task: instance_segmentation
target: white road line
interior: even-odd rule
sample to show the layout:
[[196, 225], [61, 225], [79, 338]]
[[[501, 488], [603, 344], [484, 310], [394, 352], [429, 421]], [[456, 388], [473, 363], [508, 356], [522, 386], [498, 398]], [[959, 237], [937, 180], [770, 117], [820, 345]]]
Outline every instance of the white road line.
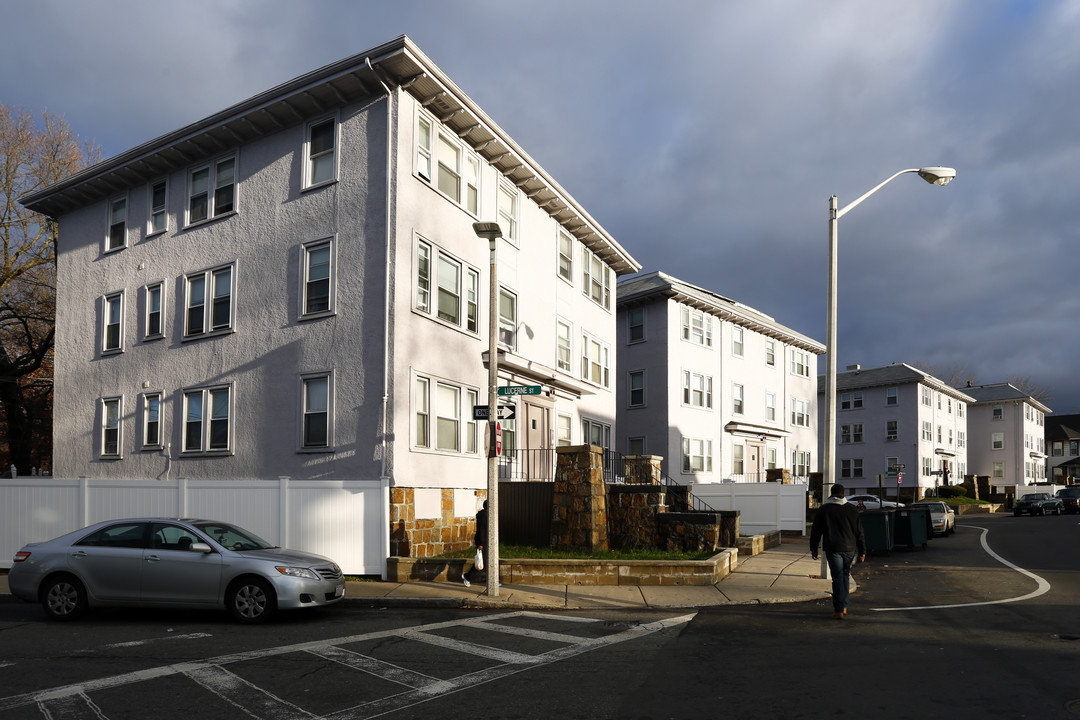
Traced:
[[333, 661], [410, 688], [424, 688], [442, 682], [437, 678], [423, 674], [336, 646], [310, 649], [307, 652], [321, 658]]
[[162, 641], [199, 639], [203, 638], [212, 637], [212, 635], [207, 633], [192, 633], [188, 634], [168, 636], [158, 638], [153, 638], [142, 640], [110, 644], [102, 647], [105, 649], [110, 649], [136, 647]]
[[184, 674], [203, 687], [235, 707], [243, 713], [252, 717], [268, 720], [292, 720], [298, 718], [314, 718], [314, 715], [250, 683], [224, 668], [216, 666], [192, 669]]
[[510, 651], [506, 651], [491, 647], [422, 632], [407, 631], [400, 634], [403, 638], [481, 657], [505, 664], [515, 664], [524, 665], [539, 662], [539, 657]]
[[[519, 617], [549, 619], [565, 622], [604, 622], [598, 619], [553, 615], [523, 611], [481, 618], [447, 621], [419, 626], [389, 629], [362, 634], [230, 654], [204, 660], [146, 669], [28, 693], [0, 698], [0, 717], [7, 710], [36, 704], [46, 717], [55, 720], [107, 720], [89, 698], [89, 693], [171, 676], [184, 675], [240, 708], [231, 698], [238, 697], [250, 707], [256, 707], [264, 718], [315, 717], [247, 682], [222, 667], [229, 664], [301, 652], [314, 653], [338, 662], [347, 657], [340, 646], [382, 638], [401, 637], [430, 642], [435, 640], [454, 649], [499, 660], [502, 664], [450, 680], [430, 682], [409, 691], [327, 716], [337, 718], [364, 718], [373, 717], [534, 667], [568, 658], [591, 650], [644, 636], [663, 629], [687, 623], [695, 617], [694, 613], [638, 625], [600, 638], [586, 638], [569, 645], [535, 656], [502, 651], [429, 635], [432, 631], [459, 626], [478, 626], [500, 631], [497, 622]], [[401, 669], [398, 677], [425, 682], [427, 677]]]
[[1037, 589], [1025, 595], [998, 600], [967, 603], [949, 604], [909, 607], [870, 608], [874, 611], [882, 612], [895, 611], [928, 610], [972, 607], [1003, 604], [1022, 601], [1041, 596], [1051, 589], [1051, 584], [1039, 576], [1010, 562], [992, 550], [987, 542], [988, 529], [980, 526], [968, 525], [960, 526], [982, 530], [980, 541], [985, 551], [991, 556], [1004, 565], [1036, 581]]

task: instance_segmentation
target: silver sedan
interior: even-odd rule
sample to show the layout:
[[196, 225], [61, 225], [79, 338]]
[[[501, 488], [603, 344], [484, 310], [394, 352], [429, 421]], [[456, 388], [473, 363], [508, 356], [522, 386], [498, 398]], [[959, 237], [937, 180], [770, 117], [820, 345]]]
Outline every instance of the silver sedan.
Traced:
[[7, 579], [12, 593], [23, 600], [41, 603], [49, 619], [72, 620], [82, 615], [89, 606], [147, 606], [198, 608], [225, 608], [238, 622], [253, 623], [267, 621], [277, 610], [329, 605], [343, 600], [345, 585], [339, 565], [323, 556], [275, 547], [248, 531], [228, 523], [204, 520], [146, 518], [104, 521], [45, 542], [28, 544], [16, 553]]

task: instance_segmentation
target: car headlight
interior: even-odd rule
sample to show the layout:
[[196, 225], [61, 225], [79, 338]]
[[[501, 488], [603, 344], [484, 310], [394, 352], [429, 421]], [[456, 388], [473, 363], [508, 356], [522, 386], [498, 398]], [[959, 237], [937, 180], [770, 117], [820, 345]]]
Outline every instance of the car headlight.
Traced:
[[320, 579], [318, 575], [309, 568], [301, 567], [277, 566], [275, 569], [280, 573], [287, 576], [300, 578], [317, 580]]

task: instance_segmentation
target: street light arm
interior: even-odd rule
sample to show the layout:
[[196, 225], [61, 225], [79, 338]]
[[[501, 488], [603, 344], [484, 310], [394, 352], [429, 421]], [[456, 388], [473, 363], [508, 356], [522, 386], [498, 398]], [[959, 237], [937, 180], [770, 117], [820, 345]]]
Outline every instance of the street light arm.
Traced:
[[908, 173], [917, 173], [921, 170], [918, 168], [913, 168], [900, 171], [891, 176], [847, 205], [843, 208], [837, 211], [836, 216], [836, 220], [844, 216], [844, 215], [898, 176]]

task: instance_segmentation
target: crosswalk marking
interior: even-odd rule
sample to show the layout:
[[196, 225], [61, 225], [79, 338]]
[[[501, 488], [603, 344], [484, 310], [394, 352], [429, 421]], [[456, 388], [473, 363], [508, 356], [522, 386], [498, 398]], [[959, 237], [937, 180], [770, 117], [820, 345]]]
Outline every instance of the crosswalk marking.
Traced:
[[[690, 622], [696, 613], [631, 625], [595, 638], [505, 624], [516, 619], [572, 624], [605, 622], [601, 619], [523, 611], [413, 626], [224, 655], [208, 659], [148, 669], [0, 699], [0, 712], [33, 705], [49, 720], [110, 720], [90, 698], [92, 692], [178, 675], [187, 678], [249, 716], [274, 720], [309, 718], [323, 720], [366, 720], [442, 696], [594, 650]], [[236, 675], [226, 666], [294, 653], [307, 653], [400, 685], [403, 691], [319, 717]], [[495, 665], [445, 681], [350, 650], [345, 645], [393, 637], [433, 645], [493, 661]], [[457, 627], [481, 628], [486, 631], [558, 643], [560, 647], [537, 654], [510, 651], [447, 637], [437, 632]]]

